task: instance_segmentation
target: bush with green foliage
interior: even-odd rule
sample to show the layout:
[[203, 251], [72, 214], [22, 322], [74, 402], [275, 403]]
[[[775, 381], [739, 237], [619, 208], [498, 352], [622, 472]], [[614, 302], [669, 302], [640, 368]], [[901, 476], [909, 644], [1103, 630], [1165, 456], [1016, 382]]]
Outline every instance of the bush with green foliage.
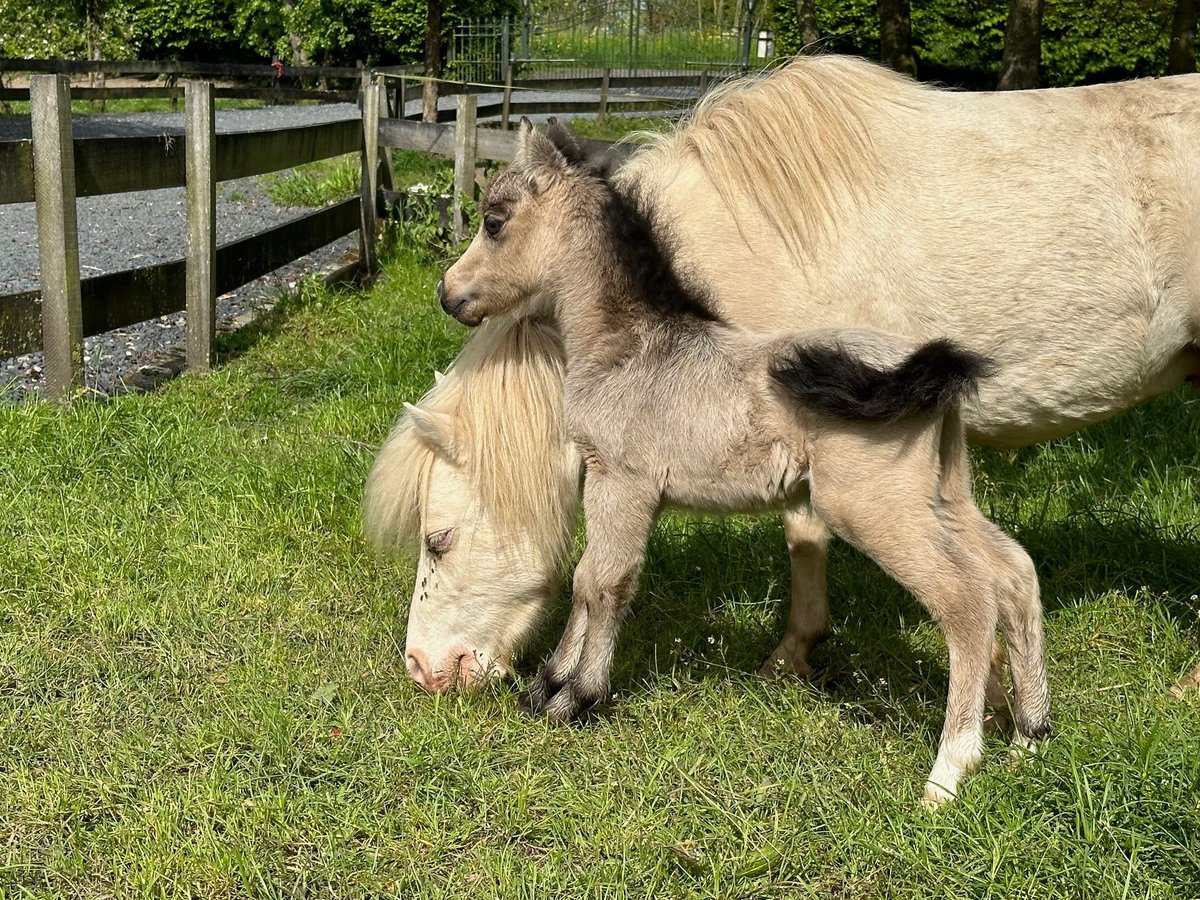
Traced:
[[[1047, 0], [1043, 23], [1042, 54], [1043, 84], [1061, 86], [1165, 73], [1174, 0]], [[984, 88], [995, 87], [1003, 46], [1009, 0], [914, 0], [911, 11], [912, 35], [919, 77], [967, 87]], [[816, 0], [816, 15], [823, 42], [829, 50], [879, 58], [877, 6], [875, 0]], [[794, 0], [775, 0], [771, 21], [776, 33], [778, 52], [795, 53], [800, 47]]]

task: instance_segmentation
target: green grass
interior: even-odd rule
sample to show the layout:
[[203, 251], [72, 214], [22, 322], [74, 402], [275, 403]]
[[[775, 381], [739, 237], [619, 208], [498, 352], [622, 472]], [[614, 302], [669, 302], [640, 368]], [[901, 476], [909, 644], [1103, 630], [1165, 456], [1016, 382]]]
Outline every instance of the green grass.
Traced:
[[[1200, 583], [1200, 397], [1182, 391], [1076, 437], [1018, 453], [979, 452], [979, 494], [986, 509], [1031, 549], [1043, 579], [1057, 732], [1040, 757], [1010, 766], [1002, 739], [989, 738], [985, 764], [955, 805], [931, 815], [918, 804], [942, 721], [946, 675], [945, 644], [922, 611], [868, 562], [839, 545], [830, 564], [835, 633], [818, 653], [816, 681], [767, 684], [752, 674], [781, 629], [789, 570], [777, 522], [667, 519], [656, 533], [638, 602], [617, 649], [614, 701], [582, 727], [556, 728], [518, 715], [512, 686], [435, 699], [407, 680], [402, 650], [412, 565], [377, 560], [361, 541], [358, 507], [365, 473], [402, 400], [416, 398], [455, 353], [465, 332], [435, 309], [436, 270], [405, 252], [402, 242], [377, 288], [365, 294], [306, 286], [253, 331], [225, 340], [220, 367], [210, 377], [184, 377], [153, 395], [79, 404], [0, 406], [0, 812], [0, 896], [45, 897], [484, 897], [1193, 898], [1200, 895], [1200, 699], [1169, 703], [1165, 690], [1200, 654], [1195, 594]], [[524, 669], [552, 646], [566, 610], [558, 609]]]

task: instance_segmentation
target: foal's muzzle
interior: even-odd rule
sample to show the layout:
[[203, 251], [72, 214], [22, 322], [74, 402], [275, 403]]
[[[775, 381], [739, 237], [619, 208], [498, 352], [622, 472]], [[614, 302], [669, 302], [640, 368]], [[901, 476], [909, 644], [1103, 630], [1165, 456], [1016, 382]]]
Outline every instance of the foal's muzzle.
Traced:
[[472, 327], [479, 325], [483, 317], [475, 313], [472, 307], [470, 295], [458, 297], [452, 297], [447, 294], [444, 277], [437, 283], [436, 292], [440, 304], [443, 310], [462, 324]]

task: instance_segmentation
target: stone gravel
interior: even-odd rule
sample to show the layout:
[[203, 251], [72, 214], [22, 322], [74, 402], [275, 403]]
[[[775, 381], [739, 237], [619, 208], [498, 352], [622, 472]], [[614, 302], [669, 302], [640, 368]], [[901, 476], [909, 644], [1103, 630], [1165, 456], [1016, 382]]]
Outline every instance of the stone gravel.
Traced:
[[[182, 258], [185, 246], [184, 191], [179, 188], [80, 198], [77, 202], [81, 275], [85, 277]], [[168, 348], [184, 340], [182, 312], [85, 339], [85, 382], [90, 389], [106, 394], [119, 393], [141, 367]], [[217, 242], [224, 243], [308, 214], [312, 209], [280, 206], [267, 197], [255, 178], [220, 183], [217, 190]], [[218, 321], [224, 324], [258, 306], [271, 301], [307, 273], [334, 269], [357, 245], [357, 236], [350, 235], [218, 299]], [[38, 288], [37, 235], [33, 204], [0, 205], [0, 294]], [[352, 103], [323, 106], [283, 106], [249, 110], [219, 110], [215, 120], [218, 132], [260, 130], [358, 118], [358, 110]], [[183, 134], [182, 113], [75, 116], [72, 129], [76, 137]], [[42, 354], [36, 353], [0, 361], [0, 385], [5, 396], [11, 399], [40, 394], [42, 383]], [[29, 119], [23, 117], [0, 117], [0, 140], [29, 138]]]
[[[182, 258], [185, 244], [184, 191], [180, 188], [80, 198], [77, 202], [81, 275], [85, 277]], [[106, 395], [122, 392], [141, 368], [184, 339], [184, 315], [178, 313], [85, 339], [85, 382], [88, 388]], [[218, 299], [218, 324], [226, 324], [257, 307], [273, 301], [305, 274], [333, 270], [357, 249], [357, 237], [352, 234]], [[217, 193], [217, 242], [224, 243], [311, 213], [311, 209], [279, 206], [266, 196], [256, 178], [220, 183]], [[36, 223], [33, 204], [0, 205], [0, 294], [35, 289], [39, 286]], [[217, 132], [261, 130], [359, 118], [355, 104], [217, 110]], [[75, 137], [184, 135], [183, 112], [75, 116], [72, 125]], [[35, 353], [0, 361], [0, 395], [11, 400], [42, 393], [42, 353]], [[29, 117], [4, 116], [0, 118], [0, 141], [30, 138]], [[521, 99], [539, 101], [581, 99], [595, 92], [522, 92]], [[682, 107], [694, 91], [684, 88], [641, 93], [680, 99]], [[452, 109], [455, 99], [443, 96], [438, 106]], [[501, 95], [480, 95], [480, 103], [498, 100]]]

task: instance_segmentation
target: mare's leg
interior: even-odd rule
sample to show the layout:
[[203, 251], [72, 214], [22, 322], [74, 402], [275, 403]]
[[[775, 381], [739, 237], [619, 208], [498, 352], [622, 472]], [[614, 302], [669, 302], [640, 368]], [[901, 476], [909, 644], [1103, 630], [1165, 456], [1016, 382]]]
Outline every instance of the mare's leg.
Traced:
[[978, 767], [982, 757], [984, 699], [991, 671], [992, 649], [998, 619], [995, 572], [987, 559], [966, 542], [950, 517], [946, 516], [938, 488], [938, 459], [935, 430], [919, 431], [917, 425], [902, 423], [870, 429], [845, 424], [820, 436], [812, 463], [813, 506], [834, 532], [869, 555], [928, 609], [943, 630], [949, 651], [950, 679], [945, 721], [936, 761], [925, 786], [925, 802], [936, 805], [955, 798], [961, 779]]
[[634, 483], [589, 470], [585, 479], [584, 498], [587, 546], [574, 574], [572, 609], [562, 640], [541, 672], [536, 676], [522, 700], [527, 711], [568, 722], [608, 696], [611, 663], [619, 627], [633, 597], [644, 558], [646, 543], [657, 515], [659, 495], [652, 484]]
[[1179, 680], [1169, 691], [1170, 696], [1175, 699], [1181, 699], [1188, 691], [1200, 688], [1200, 665], [1197, 665], [1189, 674]]
[[791, 604], [788, 622], [782, 640], [760, 669], [760, 675], [772, 678], [784, 673], [792, 673], [804, 677], [811, 675], [812, 669], [808, 661], [808, 655], [814, 647], [828, 636], [830, 628], [826, 583], [826, 567], [828, 532], [823, 522], [815, 516], [808, 504], [798, 508], [785, 511], [783, 520], [791, 564]]

